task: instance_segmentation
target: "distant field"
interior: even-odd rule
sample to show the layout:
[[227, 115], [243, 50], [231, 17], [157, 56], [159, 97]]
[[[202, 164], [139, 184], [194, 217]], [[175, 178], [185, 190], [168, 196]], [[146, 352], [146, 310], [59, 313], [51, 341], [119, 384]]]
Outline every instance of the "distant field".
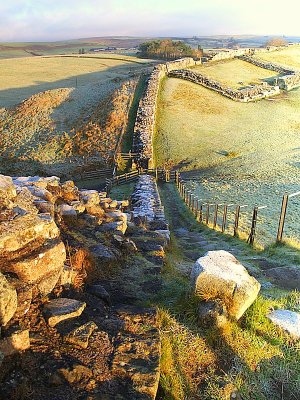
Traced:
[[293, 45], [295, 46], [290, 46], [281, 50], [277, 51], [261, 53], [258, 54], [258, 57], [265, 60], [278, 63], [287, 66], [293, 67], [299, 69], [300, 69], [300, 45]]
[[14, 105], [34, 94], [43, 91], [51, 89], [62, 88], [81, 87], [92, 84], [97, 84], [105, 82], [115, 78], [127, 79], [132, 72], [139, 71], [147, 65], [147, 63], [133, 57], [105, 54], [87, 57], [82, 56], [74, 57], [37, 57], [0, 60], [0, 75], [6, 79], [0, 79], [0, 107], [9, 107]]
[[[266, 237], [271, 234], [275, 237], [275, 225], [279, 212], [282, 194], [286, 191], [290, 193], [300, 189], [300, 166], [299, 162], [300, 152], [299, 140], [300, 120], [300, 89], [278, 97], [273, 101], [264, 100], [259, 102], [246, 104], [235, 102], [203, 87], [189, 82], [172, 78], [164, 81], [159, 101], [157, 131], [155, 139], [155, 153], [157, 167], [166, 163], [176, 165], [187, 171], [186, 178], [190, 180], [190, 186], [204, 200], [223, 202], [237, 202], [252, 205], [268, 205], [270, 209], [261, 212], [267, 225], [260, 234]], [[286, 228], [292, 235], [296, 235], [295, 222], [299, 230], [299, 200], [295, 199], [290, 208], [290, 218], [287, 222]]]
[[238, 59], [231, 59], [233, 60], [228, 60], [210, 64], [197, 66], [192, 69], [212, 78], [233, 88], [238, 88], [252, 84], [258, 84], [277, 75], [275, 74], [277, 73], [260, 68], [252, 64], [243, 61]]

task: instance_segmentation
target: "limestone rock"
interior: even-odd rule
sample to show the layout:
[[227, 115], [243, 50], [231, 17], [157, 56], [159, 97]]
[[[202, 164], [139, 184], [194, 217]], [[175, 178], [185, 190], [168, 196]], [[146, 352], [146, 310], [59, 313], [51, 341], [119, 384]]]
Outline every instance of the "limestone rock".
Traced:
[[69, 202], [72, 201], [78, 201], [79, 197], [79, 193], [78, 189], [75, 185], [73, 181], [69, 180], [70, 181], [66, 181], [61, 187], [61, 195], [64, 200]]
[[99, 284], [93, 284], [95, 285], [90, 285], [87, 290], [88, 292], [104, 301], [109, 305], [110, 305], [111, 299], [110, 301], [110, 296], [109, 294], [103, 286]]
[[105, 215], [105, 211], [103, 209], [100, 205], [90, 204], [92, 205], [86, 205], [86, 212], [91, 215], [96, 217], [101, 218]]
[[76, 271], [70, 267], [66, 265], [64, 265], [60, 277], [60, 285], [65, 286], [69, 286], [73, 285], [74, 282], [77, 275], [78, 275], [78, 271]]
[[55, 241], [39, 248], [39, 254], [34, 254], [28, 257], [23, 257], [18, 261], [13, 261], [4, 265], [1, 269], [7, 272], [12, 272], [16, 274], [21, 281], [33, 284], [42, 282], [45, 278], [50, 284], [51, 277], [55, 276], [54, 282], [51, 283], [48, 288], [46, 282], [42, 283], [44, 287], [42, 291], [45, 294], [50, 293], [57, 282], [63, 268], [66, 257], [66, 252], [64, 243], [61, 241]]
[[13, 316], [17, 308], [17, 295], [16, 291], [9, 283], [3, 274], [0, 273], [0, 325], [6, 325]]
[[293, 312], [288, 310], [275, 310], [266, 316], [276, 325], [281, 328], [288, 333], [293, 337], [297, 339], [300, 338], [300, 313]]
[[0, 175], [0, 208], [8, 206], [13, 199], [17, 196], [16, 189], [13, 183], [12, 178], [8, 176]]
[[250, 276], [244, 266], [231, 254], [222, 250], [220, 251], [209, 251], [205, 256], [198, 259], [193, 267], [191, 275], [192, 282], [196, 294], [213, 300], [217, 299], [222, 301], [226, 305], [228, 314], [233, 318], [238, 320], [255, 300], [260, 289], [260, 284], [256, 279]]
[[85, 190], [79, 192], [79, 197], [82, 202], [87, 205], [98, 205], [100, 201], [100, 197], [98, 192], [95, 190]]
[[44, 310], [45, 315], [48, 321], [49, 326], [53, 327], [60, 322], [64, 320], [76, 317], [81, 315], [83, 311], [86, 306], [86, 303], [78, 301], [73, 299], [63, 298], [58, 298], [51, 301], [45, 305]]
[[60, 204], [58, 208], [58, 213], [66, 222], [71, 223], [76, 222], [77, 218], [77, 213], [75, 209], [71, 206], [67, 204]]
[[9, 253], [19, 251], [30, 244], [30, 250], [34, 251], [37, 246], [33, 244], [38, 241], [38, 246], [40, 246], [40, 242], [44, 242], [48, 239], [53, 239], [59, 237], [59, 230], [51, 216], [47, 214], [40, 214], [36, 215], [27, 215], [15, 219], [7, 225], [0, 225], [0, 257], [7, 257]]
[[85, 349], [88, 347], [89, 339], [92, 334], [98, 327], [93, 321], [91, 321], [71, 331], [64, 339], [67, 343], [73, 344]]
[[28, 188], [32, 195], [36, 197], [52, 203], [54, 203], [56, 198], [55, 197], [53, 194], [46, 189], [40, 187], [32, 186], [28, 186]]
[[54, 204], [48, 201], [40, 199], [37, 199], [33, 201], [33, 203], [40, 213], [49, 213], [53, 218], [54, 214]]
[[97, 244], [99, 245], [94, 246], [89, 249], [96, 262], [100, 264], [104, 262], [105, 263], [112, 263], [117, 261], [120, 255], [115, 249], [112, 249], [102, 244]]
[[19, 330], [15, 332], [11, 335], [11, 336], [0, 341], [0, 352], [2, 352], [4, 356], [8, 356], [18, 352], [26, 350], [30, 347], [29, 330]]

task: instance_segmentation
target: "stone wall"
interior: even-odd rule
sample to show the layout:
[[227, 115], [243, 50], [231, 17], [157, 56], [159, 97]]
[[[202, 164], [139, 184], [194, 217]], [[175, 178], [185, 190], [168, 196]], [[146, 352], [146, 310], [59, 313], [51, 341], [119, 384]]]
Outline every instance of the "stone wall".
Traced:
[[149, 175], [141, 175], [135, 187], [135, 189], [131, 197], [132, 211], [132, 215], [134, 219], [140, 219], [150, 230], [164, 232], [169, 238], [170, 234], [168, 224], [164, 212], [164, 208], [162, 205], [159, 194], [156, 182], [154, 177]]
[[214, 61], [219, 61], [228, 59], [232, 59], [236, 57], [251, 55], [262, 52], [271, 51], [276, 51], [281, 49], [280, 47], [276, 47], [272, 46], [273, 47], [263, 48], [251, 48], [229, 49], [224, 49], [219, 51], [215, 50], [210, 50], [207, 54], [209, 60], [213, 62]]
[[274, 63], [257, 58], [256, 58], [249, 56], [244, 55], [242, 56], [237, 57], [242, 60], [253, 64], [261, 68], [262, 68], [277, 72], [281, 74], [291, 74], [295, 73], [295, 70], [291, 68], [287, 68], [280, 65], [281, 64]]
[[194, 61], [193, 58], [185, 58], [173, 61], [157, 65], [153, 70], [146, 84], [146, 87], [143, 95], [140, 101], [135, 122], [133, 144], [133, 152], [139, 154], [135, 161], [139, 167], [146, 168], [153, 168], [153, 152], [152, 143], [155, 125], [156, 107], [160, 83], [163, 77], [165, 77], [168, 72], [181, 68], [185, 68], [195, 66], [200, 61]]
[[103, 263], [117, 257], [117, 252], [114, 246], [107, 247], [107, 234], [117, 234], [122, 236], [127, 228], [127, 214], [122, 212], [123, 207], [128, 206], [128, 202], [118, 202], [106, 197], [106, 193], [88, 190], [79, 190], [72, 181], [61, 183], [59, 178], [55, 177], [42, 178], [38, 177], [28, 177], [16, 178], [0, 175], [0, 328], [8, 323], [14, 318], [21, 318], [29, 309], [33, 296], [46, 296], [51, 293], [56, 285], [71, 285], [80, 271], [72, 270], [72, 266], [68, 260], [65, 244], [64, 230], [77, 232], [82, 238], [87, 231], [88, 241], [77, 245], [84, 248], [95, 260], [99, 259]]
[[294, 69], [285, 67], [279, 64], [248, 56], [242, 56], [238, 58], [240, 59], [253, 64], [259, 67], [273, 71], [277, 72], [284, 75], [274, 79], [274, 83], [279, 86], [280, 89], [287, 90], [291, 90], [300, 86], [300, 72]]
[[174, 70], [176, 71], [169, 72], [168, 76], [183, 79], [188, 80], [194, 83], [199, 84], [203, 86], [213, 90], [235, 101], [246, 102], [254, 101], [258, 100], [275, 95], [280, 93], [279, 86], [271, 86], [266, 83], [260, 85], [256, 85], [251, 87], [237, 90], [230, 88], [223, 84], [217, 81], [215, 81], [199, 73], [196, 73], [190, 70]]

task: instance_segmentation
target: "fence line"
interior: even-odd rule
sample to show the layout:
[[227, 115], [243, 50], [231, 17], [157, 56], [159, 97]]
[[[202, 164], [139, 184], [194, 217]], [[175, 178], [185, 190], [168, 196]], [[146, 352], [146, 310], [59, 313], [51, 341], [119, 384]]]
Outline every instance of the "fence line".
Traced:
[[[189, 190], [187, 188], [184, 181], [181, 177], [179, 171], [175, 170], [155, 169], [149, 169], [145, 170], [141, 169], [137, 170], [117, 176], [111, 178], [106, 180], [106, 189], [108, 193], [111, 191], [112, 187], [132, 182], [138, 179], [139, 175], [147, 174], [155, 176], [157, 181], [161, 181], [166, 183], [170, 182], [174, 182], [181, 198], [193, 214], [197, 222], [208, 225], [213, 217], [212, 224], [213, 229], [217, 229], [219, 215], [222, 214], [222, 219], [220, 227], [222, 233], [226, 232], [228, 221], [228, 211], [231, 207], [235, 207], [234, 211], [233, 236], [238, 237], [240, 230], [240, 224], [241, 210], [250, 207], [245, 204], [221, 203], [214, 203], [202, 201]], [[276, 241], [281, 243], [283, 239], [284, 225], [287, 212], [288, 200], [292, 198], [300, 195], [300, 191], [287, 195], [289, 194], [283, 194], [282, 204]], [[257, 229], [258, 215], [260, 210], [268, 208], [268, 206], [255, 206], [252, 213], [251, 226], [247, 241], [251, 246], [255, 242], [257, 234]]]
[[[200, 201], [198, 197], [193, 195], [193, 193], [187, 189], [183, 180], [182, 180], [179, 172], [175, 170], [175, 178], [176, 186], [181, 197], [184, 202], [196, 218], [196, 221], [203, 224], [209, 225], [211, 217], [211, 211], [213, 211], [213, 219], [212, 223], [213, 229], [216, 229], [218, 225], [219, 208], [223, 207], [222, 216], [221, 232], [225, 233], [227, 225], [228, 213], [228, 209], [235, 205], [233, 231], [233, 236], [237, 237], [239, 234], [239, 226], [241, 214], [241, 209], [247, 208], [248, 205], [223, 204], [206, 202]], [[283, 195], [282, 204], [276, 240], [278, 242], [282, 242], [283, 238], [284, 227], [287, 211], [288, 201], [292, 198], [300, 195], [300, 191], [297, 192]], [[254, 206], [251, 221], [251, 227], [247, 241], [250, 245], [254, 244], [257, 234], [256, 230], [257, 230], [258, 215], [260, 210], [267, 208], [269, 206]]]

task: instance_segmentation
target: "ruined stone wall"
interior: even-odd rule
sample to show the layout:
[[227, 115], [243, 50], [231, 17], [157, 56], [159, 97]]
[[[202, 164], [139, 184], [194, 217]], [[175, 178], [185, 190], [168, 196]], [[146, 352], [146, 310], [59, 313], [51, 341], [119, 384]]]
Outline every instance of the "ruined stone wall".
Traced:
[[135, 187], [135, 189], [131, 197], [132, 211], [133, 218], [137, 218], [146, 224], [148, 229], [159, 232], [169, 239], [170, 235], [169, 228], [164, 212], [164, 208], [162, 205], [157, 186], [156, 182], [154, 177], [150, 175], [141, 175]]
[[278, 86], [271, 86], [264, 82], [262, 85], [256, 85], [252, 87], [237, 90], [230, 88], [223, 84], [217, 81], [215, 81], [201, 74], [194, 72], [190, 70], [177, 70], [175, 71], [169, 72], [168, 76], [187, 80], [199, 84], [215, 91], [233, 100], [243, 102], [248, 102], [262, 99], [271, 96], [281, 93]]
[[297, 73], [293, 74], [282, 76], [277, 79], [277, 83], [280, 88], [280, 89], [287, 90], [291, 90], [295, 88], [300, 87], [300, 73]]
[[162, 64], [157, 65], [153, 70], [147, 82], [145, 91], [140, 101], [135, 122], [133, 144], [133, 152], [139, 154], [135, 161], [141, 168], [153, 168], [153, 152], [152, 143], [155, 125], [155, 119], [157, 100], [160, 83], [163, 77], [165, 77], [168, 72], [181, 68], [186, 68], [194, 65], [200, 62], [196, 62], [191, 58], [185, 58]]
[[277, 72], [281, 74], [291, 74], [295, 73], [295, 70], [291, 68], [287, 68], [280, 65], [281, 64], [274, 63], [257, 58], [256, 58], [249, 56], [243, 55], [245, 56], [239, 56], [238, 58], [242, 60], [253, 64], [261, 68], [262, 68]]

